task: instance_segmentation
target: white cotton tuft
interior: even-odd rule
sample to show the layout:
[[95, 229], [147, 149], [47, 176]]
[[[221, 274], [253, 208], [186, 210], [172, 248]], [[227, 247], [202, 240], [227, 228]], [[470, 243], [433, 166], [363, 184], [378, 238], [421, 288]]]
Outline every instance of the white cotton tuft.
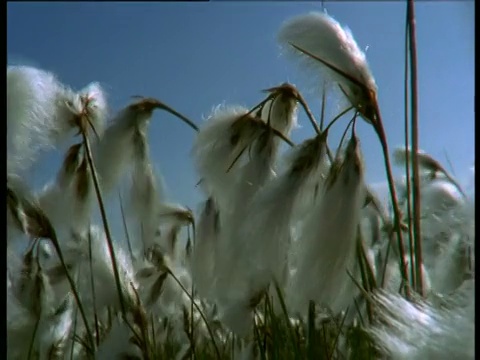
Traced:
[[432, 286], [435, 291], [443, 293], [452, 291], [460, 285], [471, 269], [470, 257], [472, 253], [471, 245], [467, 239], [474, 237], [474, 232], [470, 231], [473, 212], [466, 211], [468, 202], [463, 196], [455, 185], [445, 179], [435, 179], [421, 185], [421, 219], [423, 256], [424, 262], [431, 275]]
[[[400, 271], [400, 263], [398, 258], [391, 254], [390, 254], [387, 265], [385, 271], [385, 288], [389, 291], [394, 293], [398, 293], [403, 287], [403, 280], [402, 275]], [[429, 293], [432, 289], [432, 284], [430, 274], [428, 268], [422, 263], [421, 267], [422, 271], [422, 281], [425, 293]], [[405, 255], [404, 261], [406, 265], [409, 276], [410, 277], [411, 266], [410, 263], [410, 255]], [[377, 269], [377, 279], [381, 279], [383, 272], [383, 263], [382, 266]], [[414, 269], [416, 270], [415, 259], [414, 257], [413, 262]]]
[[106, 193], [110, 192], [118, 183], [130, 168], [134, 161], [140, 161], [142, 155], [146, 155], [148, 159], [148, 145], [146, 141], [146, 133], [148, 126], [148, 122], [151, 118], [152, 112], [142, 111], [131, 105], [118, 112], [113, 118], [103, 134], [100, 140], [93, 149], [93, 155], [98, 176], [102, 186], [102, 190]]
[[464, 202], [462, 195], [454, 185], [447, 181], [442, 179], [438, 179], [424, 184], [421, 188], [421, 203], [423, 215], [436, 213], [439, 214], [448, 210], [462, 205]]
[[[235, 174], [235, 179], [231, 184], [232, 191], [234, 195], [231, 204], [235, 209], [235, 217], [242, 218], [247, 215], [251, 206], [250, 202], [257, 196], [256, 194], [275, 177], [275, 163], [278, 153], [281, 139], [275, 135], [272, 131], [265, 130], [258, 134], [246, 151], [249, 155], [244, 157], [244, 164], [240, 164], [231, 170]], [[288, 136], [296, 120], [297, 100], [290, 94], [279, 91], [273, 100], [268, 101], [262, 109], [261, 117], [264, 121], [284, 135]]]
[[431, 303], [420, 301], [415, 304], [408, 301], [399, 295], [394, 293], [380, 292], [374, 295], [374, 301], [380, 320], [370, 331], [377, 345], [386, 355], [395, 360], [447, 359], [474, 359], [475, 342], [474, 337], [475, 326], [474, 305], [474, 294], [472, 290], [460, 294], [460, 299], [452, 297], [448, 306], [441, 308]]
[[133, 167], [130, 192], [128, 202], [127, 212], [128, 218], [135, 221], [135, 228], [140, 230], [133, 232], [136, 234], [135, 241], [138, 243], [134, 246], [137, 248], [139, 244], [143, 244], [144, 250], [148, 249], [152, 246], [156, 239], [156, 233], [159, 223], [159, 208], [163, 195], [163, 190], [157, 181], [153, 167], [148, 161], [138, 160]]
[[[297, 103], [297, 99], [288, 94], [279, 93], [274, 99], [268, 100], [262, 108], [261, 117], [266, 123], [270, 120], [271, 126], [287, 137], [291, 130], [298, 127], [298, 122], [297, 112], [298, 108]], [[276, 140], [280, 142], [280, 139]]]
[[42, 321], [38, 330], [37, 336], [40, 341], [40, 345], [39, 349], [41, 354], [51, 354], [55, 348], [60, 351], [65, 347], [69, 339], [73, 323], [73, 309], [70, 294], [67, 295], [67, 296], [57, 308], [52, 310], [50, 315], [46, 321]]
[[270, 181], [274, 178], [275, 174], [273, 169], [275, 157], [278, 147], [275, 141], [277, 140], [271, 131], [266, 131], [255, 140], [247, 151], [249, 151], [248, 162], [243, 165], [231, 170], [235, 177], [234, 182], [230, 185], [233, 193], [231, 205], [234, 209], [235, 217], [243, 217], [246, 213], [258, 191]]
[[[250, 225], [250, 216], [257, 211], [253, 203], [258, 196], [258, 192], [274, 178], [274, 174], [272, 170], [276, 145], [273, 132], [265, 131], [258, 136], [251, 146], [249, 159], [246, 164], [231, 170], [235, 177], [230, 186], [232, 194], [230, 201], [230, 206], [220, 210], [221, 235], [219, 243], [219, 254], [223, 254], [216, 263], [217, 281], [217, 290], [220, 295], [227, 289], [231, 296], [235, 293], [243, 297], [242, 284], [234, 281], [244, 282], [248, 280], [246, 268], [250, 254], [244, 247], [249, 247], [249, 240], [245, 240], [250, 234], [245, 234], [244, 229], [248, 229]], [[235, 288], [231, 286], [235, 282]]]
[[216, 257], [221, 255], [216, 252], [217, 246], [219, 229], [218, 218], [219, 215], [214, 199], [210, 198], [206, 201], [200, 216], [196, 229], [196, 234], [194, 247], [191, 260], [191, 271], [194, 284], [200, 296], [207, 298], [211, 297], [212, 281], [214, 277], [214, 273]]
[[286, 177], [282, 177], [280, 181], [276, 181], [257, 196], [252, 204], [252, 208], [242, 232], [243, 251], [240, 255], [247, 259], [247, 263], [243, 265], [247, 274], [256, 285], [253, 291], [257, 291], [265, 287], [274, 279], [280, 284], [284, 285], [286, 280], [286, 273], [288, 269], [288, 251], [291, 241], [290, 229], [291, 225], [291, 218], [298, 189], [297, 184]]
[[[220, 298], [231, 298], [236, 300], [244, 296], [244, 291], [256, 291], [249, 288], [257, 287], [266, 282], [266, 278], [251, 283], [251, 277], [248, 273], [249, 260], [252, 247], [257, 235], [253, 237], [242, 231], [251, 228], [251, 217], [258, 212], [255, 203], [259, 193], [275, 178], [275, 162], [280, 143], [275, 133], [267, 127], [259, 126], [257, 119], [250, 117], [241, 120], [237, 118], [231, 120], [231, 124], [225, 130], [226, 134], [222, 135], [218, 134], [217, 143], [223, 144], [218, 149], [225, 149], [217, 154], [224, 159], [216, 161], [215, 165], [225, 164], [225, 168], [218, 171], [218, 176], [214, 177], [215, 181], [218, 185], [210, 188], [221, 190], [211, 193], [218, 204], [220, 229], [216, 247], [217, 256], [215, 262], [215, 268], [214, 272], [216, 276], [215, 291]], [[269, 123], [284, 135], [288, 135], [295, 120], [296, 100], [291, 96], [287, 96], [281, 92], [275, 96], [275, 101], [266, 104], [261, 115], [264, 122]], [[243, 150], [243, 155], [227, 174], [227, 169]], [[209, 152], [209, 161], [215, 161], [216, 156]], [[236, 287], [231, 287], [234, 282]]]
[[[93, 311], [93, 305], [91, 275], [93, 271], [93, 279], [95, 287], [95, 307], [99, 311], [109, 306], [119, 309], [120, 302], [110, 255], [108, 248], [106, 236], [102, 228], [95, 226], [91, 226], [87, 232], [77, 235], [78, 239], [65, 243], [62, 247], [66, 263], [73, 267], [78, 274], [77, 288], [86, 307], [89, 311]], [[123, 248], [117, 245], [113, 238], [114, 250], [124, 299], [130, 298], [131, 300], [135, 298], [132, 287], [138, 288], [138, 284], [135, 278], [135, 274], [131, 260]], [[92, 272], [90, 271], [89, 254], [89, 236], [91, 241], [92, 253]]]
[[236, 258], [242, 261], [241, 267], [233, 270], [238, 272], [243, 271], [249, 277], [250, 292], [256, 292], [266, 287], [272, 280], [276, 280], [282, 289], [286, 284], [291, 260], [292, 238], [292, 227], [296, 220], [295, 213], [299, 202], [304, 202], [307, 197], [311, 197], [314, 189], [310, 186], [313, 181], [321, 183], [320, 173], [326, 172], [326, 147], [325, 137], [320, 136], [306, 141], [295, 150], [289, 167], [285, 173], [271, 181], [258, 192], [252, 201], [250, 208], [240, 232], [240, 238], [233, 245], [239, 249], [234, 251]]
[[[365, 54], [358, 46], [349, 29], [341, 26], [336, 20], [324, 13], [313, 12], [308, 14], [295, 17], [284, 24], [279, 33], [279, 40], [287, 51], [302, 55], [308, 65], [312, 65], [324, 71], [330, 79], [342, 86], [352, 104], [360, 110], [371, 100], [372, 95], [376, 93], [377, 87], [368, 65]], [[361, 84], [363, 89], [335, 71], [332, 70], [319, 61], [293, 47], [291, 43], [312, 55], [321, 59], [340, 70]], [[362, 113], [369, 111], [365, 109]]]
[[[182, 306], [186, 306], [190, 307], [191, 301], [177, 282], [170, 274], [165, 280], [164, 286], [160, 300], [162, 305], [164, 306], [164, 310], [169, 311], [172, 315], [179, 312], [178, 311]], [[185, 289], [187, 289], [190, 293], [192, 284], [191, 280], [190, 275], [185, 268], [177, 264], [173, 264], [170, 268]]]
[[[468, 245], [463, 241], [462, 234], [454, 233], [449, 238], [447, 243], [437, 245], [437, 251], [433, 254], [429, 254], [429, 268], [431, 275], [432, 288], [437, 292], [442, 294], [446, 294], [450, 293], [458, 288], [468, 276], [474, 272], [470, 268], [469, 260]], [[472, 248], [469, 252], [473, 252]]]
[[65, 129], [69, 130], [73, 129], [68, 123], [70, 119], [64, 117], [67, 112], [67, 102], [72, 100], [72, 92], [65, 88], [52, 73], [26, 66], [8, 66], [7, 71], [7, 150], [8, 155], [7, 164], [7, 173], [13, 173], [26, 170], [36, 159], [40, 152], [52, 148], [66, 137]]
[[[407, 151], [405, 151], [405, 147], [399, 147], [395, 148], [392, 154], [392, 158], [395, 164], [400, 166], [405, 164], [407, 159], [407, 153], [411, 164], [412, 155], [411, 150], [412, 149], [408, 148], [407, 147]], [[422, 165], [422, 159], [428, 158], [428, 154], [424, 151], [418, 148], [417, 155], [419, 159], [419, 164]]]
[[[70, 234], [71, 230], [79, 232], [84, 231], [88, 228], [90, 217], [91, 206], [93, 203], [93, 193], [88, 194], [86, 201], [79, 201], [76, 194], [76, 185], [74, 180], [67, 183], [63, 183], [57, 179], [57, 181], [49, 183], [37, 194], [39, 206], [43, 210], [54, 227], [57, 233], [63, 235]], [[92, 187], [94, 185], [89, 181]]]
[[[436, 160], [432, 156], [421, 150], [418, 150], [417, 155], [417, 159], [420, 172], [420, 182], [421, 186], [435, 179], [444, 180], [448, 181], [462, 197], [466, 198], [467, 196], [458, 181]], [[409, 147], [406, 151], [404, 147], [397, 147], [393, 153], [393, 159], [396, 164], [404, 167], [408, 158], [410, 158], [410, 164], [413, 164], [413, 154], [411, 149]]]
[[314, 138], [308, 139], [294, 149], [291, 153], [287, 155], [287, 160], [289, 164], [289, 173], [296, 177], [303, 177], [301, 188], [297, 196], [293, 217], [294, 226], [298, 228], [311, 211], [314, 206], [317, 202], [319, 198], [331, 166], [329, 158], [326, 155], [326, 146], [325, 148], [326, 139], [324, 135], [319, 135]]
[[84, 115], [86, 115], [98, 134], [101, 134], [106, 117], [107, 109], [106, 97], [103, 90], [98, 83], [92, 83], [78, 93], [59, 82], [52, 73], [26, 66], [9, 66], [7, 70], [7, 131], [8, 173], [24, 172], [44, 151], [51, 149], [61, 144], [68, 136], [73, 135], [73, 130], [80, 127], [80, 119], [86, 124]]
[[251, 134], [241, 134], [237, 143], [232, 143], [232, 125], [243, 115], [249, 113], [247, 108], [236, 106], [230, 106], [228, 107], [217, 107], [207, 119], [206, 123], [200, 130], [196, 138], [193, 150], [194, 161], [202, 182], [201, 186], [204, 188], [209, 196], [213, 196], [216, 200], [222, 202], [219, 205], [220, 209], [228, 208], [229, 200], [232, 195], [230, 185], [235, 177], [232, 172], [226, 173], [229, 167], [247, 143]]
[[80, 91], [78, 95], [86, 100], [85, 109], [89, 115], [90, 120], [95, 129], [96, 133], [101, 136], [104, 130], [105, 125], [107, 117], [108, 111], [107, 99], [104, 90], [98, 82], [93, 82]]
[[321, 198], [312, 210], [304, 224], [298, 241], [300, 247], [298, 258], [298, 268], [291, 280], [290, 287], [288, 293], [295, 311], [304, 312], [308, 307], [309, 300], [314, 300], [317, 304], [327, 306], [335, 312], [343, 310], [351, 301], [353, 283], [346, 271], [353, 272], [355, 261], [357, 230], [360, 221], [361, 209], [365, 200], [364, 172], [359, 145], [357, 138], [352, 138], [347, 148], [345, 159], [339, 167], [333, 166], [325, 184], [320, 194]]

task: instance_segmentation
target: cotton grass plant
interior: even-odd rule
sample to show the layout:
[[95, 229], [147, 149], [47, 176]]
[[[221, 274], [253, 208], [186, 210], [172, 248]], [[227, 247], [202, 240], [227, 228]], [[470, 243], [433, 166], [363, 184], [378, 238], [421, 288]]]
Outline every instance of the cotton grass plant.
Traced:
[[[117, 113], [108, 108], [105, 91], [95, 82], [78, 92], [61, 83], [53, 74], [33, 67], [7, 66], [7, 311], [7, 359], [298, 359], [383, 358], [406, 359], [474, 357], [474, 328], [475, 234], [473, 200], [436, 159], [418, 150], [418, 141], [392, 152], [396, 164], [408, 170], [403, 178], [394, 179], [377, 96], [378, 89], [366, 59], [349, 30], [325, 13], [312, 13], [287, 20], [278, 34], [284, 51], [301, 60], [307, 72], [322, 74], [323, 110], [327, 91], [335, 91], [350, 104], [331, 120], [322, 115], [319, 123], [298, 89], [288, 82], [263, 91], [267, 96], [251, 108], [232, 105], [217, 106], [200, 126], [156, 98], [138, 97]], [[197, 132], [191, 155], [199, 177], [199, 188], [205, 197], [197, 212], [169, 200], [152, 160], [146, 134], [155, 109], [164, 110], [184, 122]], [[392, 203], [382, 204], [364, 180], [365, 165], [356, 126], [362, 126], [360, 117], [372, 126], [382, 146]], [[21, 180], [35, 161], [48, 151], [58, 151], [66, 142], [70, 143], [58, 172], [42, 190], [32, 189]], [[113, 238], [105, 204], [113, 197], [119, 197], [125, 240]], [[297, 124], [298, 111], [303, 109], [313, 128], [312, 136], [295, 145], [289, 138]], [[333, 126], [345, 129], [343, 138], [332, 152], [329, 131]], [[413, 6], [409, 1], [409, 32], [412, 26]], [[96, 223], [95, 212], [100, 209], [100, 223]]]

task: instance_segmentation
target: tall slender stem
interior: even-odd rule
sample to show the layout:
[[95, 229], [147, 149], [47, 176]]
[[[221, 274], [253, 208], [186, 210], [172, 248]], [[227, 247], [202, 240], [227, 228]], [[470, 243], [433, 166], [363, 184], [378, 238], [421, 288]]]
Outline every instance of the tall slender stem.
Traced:
[[92, 294], [92, 298], [94, 315], [94, 320], [96, 336], [96, 338], [95, 336], [97, 348], [100, 344], [100, 335], [98, 315], [97, 314], [96, 299], [95, 282], [93, 272], [93, 267], [92, 244], [92, 238], [90, 230], [89, 229], [88, 236], [88, 246], [89, 260], [90, 282]]
[[212, 343], [218, 359], [222, 359], [218, 348], [216, 343], [214, 334], [211, 328], [207, 319], [203, 313], [201, 308], [200, 307], [195, 301], [193, 297], [193, 294], [190, 294], [180, 281], [170, 269], [167, 269], [168, 274], [172, 276], [172, 277], [175, 281], [189, 298], [192, 302], [193, 305], [197, 310], [202, 318], [204, 322], [211, 339]]
[[405, 69], [404, 67], [405, 75], [404, 79], [405, 113], [405, 130], [404, 134], [405, 138], [405, 154], [407, 154], [405, 163], [406, 185], [407, 220], [408, 233], [409, 237], [410, 272], [412, 287], [416, 290], [416, 279], [415, 266], [416, 262], [414, 260], [415, 255], [414, 246], [414, 239], [412, 223], [411, 185], [410, 164], [409, 150], [409, 113], [408, 115], [409, 107], [409, 90], [408, 86], [409, 68], [408, 48], [409, 44], [409, 23], [407, 18], [406, 22], [405, 35]]
[[120, 307], [123, 317], [126, 318], [126, 309], [124, 301], [117, 261], [115, 254], [111, 235], [107, 219], [105, 207], [103, 201], [100, 187], [97, 175], [94, 164], [89, 140], [85, 132], [86, 131], [82, 131], [82, 137], [86, 152], [87, 159], [92, 175], [92, 177], [99, 206], [106, 237], [108, 250], [111, 258], [112, 266], [120, 304]]
[[[93, 355], [95, 347], [94, 337], [90, 329], [89, 325], [83, 305], [81, 301], [80, 295], [76, 286], [77, 279], [73, 279], [66, 264], [59, 242], [56, 236], [56, 234], [52, 234], [50, 239], [58, 256], [68, 281], [77, 305], [77, 307], [84, 323], [85, 329], [90, 347], [87, 350], [89, 356]], [[75, 320], [75, 324], [77, 317], [77, 313], [76, 311]]]
[[418, 160], [419, 137], [418, 130], [418, 92], [417, 69], [416, 25], [413, 0], [407, 0], [407, 13], [409, 36], [410, 63], [411, 67], [410, 85], [412, 90], [411, 103], [411, 127], [413, 174], [413, 227], [415, 243], [416, 283], [418, 292], [424, 297], [424, 289], [422, 267], [423, 258], [422, 253], [420, 211], [421, 207], [420, 190], [420, 184]]
[[[400, 258], [400, 272], [406, 285], [409, 283], [407, 270], [405, 260], [405, 250], [401, 224], [401, 213], [399, 207], [398, 202], [391, 165], [387, 140], [380, 113], [377, 105], [377, 120], [374, 124], [374, 127], [381, 144], [384, 157], [384, 160], [387, 177], [394, 215], [394, 228], [397, 234], [397, 238]], [[408, 286], [405, 286], [405, 292], [408, 299], [410, 296], [410, 291]], [[388, 255], [385, 259], [385, 265], [388, 261]], [[390, 242], [388, 243], [388, 250], [390, 246]], [[389, 252], [387, 249], [387, 255]]]

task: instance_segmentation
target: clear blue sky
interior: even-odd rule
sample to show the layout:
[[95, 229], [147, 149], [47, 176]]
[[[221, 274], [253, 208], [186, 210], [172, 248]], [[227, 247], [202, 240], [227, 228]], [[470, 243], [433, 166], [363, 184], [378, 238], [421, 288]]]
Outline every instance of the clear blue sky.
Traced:
[[[314, 91], [306, 76], [296, 64], [280, 56], [276, 36], [283, 22], [293, 16], [322, 8], [320, 3], [282, 2], [172, 3], [41, 3], [9, 2], [7, 6], [7, 50], [9, 63], [30, 64], [55, 72], [63, 82], [79, 89], [92, 81], [100, 81], [108, 92], [110, 106], [115, 110], [127, 105], [135, 94], [157, 97], [198, 122], [216, 105], [225, 102], [251, 106], [263, 99], [260, 90], [289, 80], [298, 86], [315, 112], [319, 114], [320, 94]], [[421, 147], [443, 162], [447, 151], [457, 174], [463, 177], [474, 162], [474, 1], [431, 2], [425, 1], [416, 3], [418, 43]], [[361, 48], [368, 46], [367, 57], [379, 88], [379, 98], [390, 146], [403, 144], [403, 91], [405, 3], [400, 1], [378, 2], [342, 2], [326, 2], [328, 13], [351, 29]], [[198, 180], [190, 156], [194, 132], [176, 119], [165, 113], [156, 113], [150, 127], [151, 150], [157, 167], [164, 176], [171, 199], [193, 207], [201, 198], [193, 187]], [[366, 159], [369, 183], [384, 181], [383, 159], [373, 131], [366, 124], [359, 124], [358, 129]], [[48, 156], [35, 173], [35, 180], [41, 183], [59, 166], [59, 156]], [[292, 139], [297, 142], [314, 134], [303, 114], [300, 119], [302, 128], [295, 130]], [[334, 139], [341, 130], [338, 126]]]

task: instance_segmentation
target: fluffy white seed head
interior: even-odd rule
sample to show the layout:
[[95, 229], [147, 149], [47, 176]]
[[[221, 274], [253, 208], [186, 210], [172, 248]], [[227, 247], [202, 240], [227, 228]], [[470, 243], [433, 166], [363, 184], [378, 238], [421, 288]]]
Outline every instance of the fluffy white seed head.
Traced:
[[[396, 148], [395, 148], [392, 154], [393, 161], [398, 165], [404, 165], [408, 156], [411, 163], [412, 159], [411, 161], [412, 153], [410, 148], [408, 148], [406, 152], [404, 147], [398, 147]], [[424, 151], [420, 149], [419, 149], [417, 153], [420, 162], [420, 166], [422, 163], [422, 159], [424, 159], [429, 155]]]
[[100, 181], [102, 185], [102, 189], [106, 194], [113, 189], [123, 177], [135, 159], [135, 148], [133, 142], [136, 129], [138, 136], [145, 136], [147, 121], [151, 116], [136, 112], [129, 106], [119, 112], [112, 120], [100, 140], [93, 149], [93, 154], [97, 172]]
[[466, 278], [474, 273], [471, 268], [469, 256], [474, 252], [472, 248], [469, 249], [467, 244], [462, 239], [462, 234], [452, 233], [446, 243], [441, 244], [437, 244], [436, 251], [432, 251], [425, 256], [431, 275], [432, 288], [437, 292], [443, 294], [450, 293], [455, 290], [463, 283]]
[[[77, 234], [77, 240], [66, 242], [62, 245], [62, 251], [64, 255], [66, 263], [72, 266], [78, 274], [77, 287], [83, 302], [89, 311], [93, 311], [93, 306], [91, 276], [93, 272], [96, 301], [96, 306], [98, 311], [106, 307], [111, 306], [118, 309], [120, 303], [115, 281], [114, 272], [105, 234], [101, 228], [96, 226], [91, 226], [87, 233]], [[124, 298], [135, 299], [132, 287], [138, 288], [132, 263], [123, 248], [114, 242], [114, 249], [120, 278], [121, 286]], [[89, 237], [90, 237], [92, 249], [92, 272], [90, 271], [89, 252]]]
[[135, 234], [134, 239], [135, 243], [134, 247], [138, 249], [144, 248], [143, 250], [149, 249], [157, 239], [155, 235], [160, 222], [159, 215], [159, 208], [162, 201], [164, 201], [164, 193], [162, 184], [158, 181], [152, 164], [148, 161], [137, 160], [137, 162], [133, 165], [131, 175], [131, 182], [128, 197], [126, 204], [126, 213], [130, 224], [132, 224], [131, 228], [132, 234]]
[[291, 248], [292, 227], [297, 219], [295, 215], [300, 203], [311, 200], [313, 189], [311, 182], [321, 183], [320, 172], [325, 171], [326, 145], [325, 138], [320, 136], [302, 144], [300, 148], [293, 151], [290, 165], [285, 173], [275, 178], [258, 191], [253, 199], [243, 226], [241, 226], [240, 237], [232, 246], [237, 246], [236, 259], [242, 258], [242, 268], [235, 271], [244, 271], [248, 277], [252, 292], [259, 291], [264, 288], [274, 279], [283, 287], [286, 283], [291, 259], [289, 255]]
[[86, 201], [79, 201], [78, 199], [75, 181], [71, 181], [67, 184], [63, 184], [57, 180], [57, 181], [49, 183], [38, 193], [38, 201], [41, 208], [45, 213], [55, 228], [57, 233], [62, 236], [68, 235], [72, 230], [77, 231], [85, 231], [89, 223], [91, 212], [91, 207], [93, 199], [93, 193], [90, 191], [87, 197]]
[[217, 207], [213, 198], [209, 198], [206, 202], [201, 212], [200, 217], [196, 226], [196, 234], [191, 263], [191, 270], [194, 283], [199, 294], [204, 297], [211, 297], [212, 281], [214, 277], [214, 266], [216, 261], [216, 257], [221, 255], [216, 252], [219, 232], [219, 215]]
[[101, 136], [104, 130], [108, 112], [108, 108], [106, 95], [101, 85], [97, 82], [93, 82], [87, 86], [78, 93], [78, 97], [81, 99], [82, 109], [81, 111], [87, 112], [90, 121], [94, 127], [98, 135]]
[[[389, 259], [385, 272], [385, 286], [387, 290], [394, 293], [399, 291], [402, 287], [403, 281], [402, 275], [400, 271], [400, 263], [398, 257], [390, 254]], [[429, 271], [422, 262], [421, 268], [422, 270], [422, 282], [426, 293], [430, 292], [432, 288], [430, 275]], [[407, 269], [408, 274], [410, 274], [410, 256], [405, 254], [405, 262]], [[381, 280], [383, 273], [383, 263], [382, 266], [377, 269], [377, 278]], [[415, 259], [413, 261], [414, 267], [416, 270]]]
[[[324, 13], [314, 12], [308, 14], [295, 17], [284, 24], [279, 33], [279, 40], [286, 49], [302, 56], [310, 66], [313, 65], [324, 71], [325, 75], [343, 88], [349, 100], [364, 116], [367, 121], [373, 116], [371, 106], [376, 97], [377, 86], [368, 65], [365, 54], [359, 47], [349, 29], [341, 26], [336, 20]], [[321, 62], [311, 57], [311, 55], [321, 59], [354, 79], [358, 84], [348, 79], [344, 76], [326, 66]], [[312, 55], [306, 54], [291, 46], [293, 45], [307, 52]]]
[[342, 310], [351, 300], [353, 284], [347, 273], [347, 269], [352, 273], [355, 262], [354, 254], [356, 249], [357, 229], [360, 221], [361, 209], [365, 199], [364, 172], [358, 139], [352, 137], [346, 150], [345, 158], [339, 167], [333, 166], [317, 204], [304, 224], [299, 241], [301, 245], [298, 269], [291, 280], [290, 296], [295, 310], [302, 312], [308, 307], [308, 301], [312, 299], [318, 303], [329, 307], [335, 312]]
[[26, 170], [37, 157], [41, 151], [55, 147], [79, 126], [79, 119], [87, 115], [98, 133], [101, 133], [107, 110], [106, 98], [103, 90], [98, 83], [92, 83], [78, 93], [62, 84], [52, 73], [31, 67], [23, 66], [9, 66], [7, 70], [7, 92], [8, 172], [12, 173], [18, 171]]
[[238, 106], [231, 106], [227, 107], [219, 107], [215, 108], [208, 118], [205, 124], [200, 130], [194, 143], [193, 152], [194, 159], [197, 170], [202, 180], [202, 188], [204, 188], [208, 195], [212, 195], [220, 201], [229, 195], [228, 185], [233, 177], [231, 173], [226, 173], [229, 167], [238, 155], [245, 143], [245, 136], [240, 137], [237, 143], [232, 144], [231, 133], [232, 126], [238, 118], [248, 113], [248, 109]]
[[461, 206], [464, 202], [461, 194], [455, 186], [449, 182], [442, 179], [434, 180], [426, 184], [421, 187], [422, 205], [422, 212], [425, 216], [426, 213], [440, 213], [453, 208]]
[[395, 293], [379, 292], [374, 297], [375, 305], [381, 320], [370, 330], [377, 345], [386, 355], [395, 360], [412, 359], [474, 359], [474, 353], [474, 296], [473, 291], [467, 291], [462, 295], [465, 305], [457, 299], [451, 299], [447, 308], [439, 308], [431, 303], [420, 301], [415, 304], [406, 300], [401, 296]]
[[298, 126], [297, 110], [298, 110], [297, 100], [290, 91], [287, 91], [291, 88], [287, 88], [288, 90], [276, 90], [279, 94], [272, 99], [267, 101], [264, 105], [261, 112], [261, 117], [264, 121], [269, 122], [271, 126], [283, 134], [288, 136], [292, 129]]
[[9, 66], [7, 70], [7, 142], [8, 156], [7, 167], [9, 173], [19, 170], [24, 170], [36, 159], [39, 151], [53, 147], [59, 139], [57, 135], [63, 135], [60, 130], [66, 126], [61, 122], [67, 122], [66, 118], [60, 118], [61, 110], [65, 110], [65, 102], [70, 94], [52, 73], [26, 66]]

